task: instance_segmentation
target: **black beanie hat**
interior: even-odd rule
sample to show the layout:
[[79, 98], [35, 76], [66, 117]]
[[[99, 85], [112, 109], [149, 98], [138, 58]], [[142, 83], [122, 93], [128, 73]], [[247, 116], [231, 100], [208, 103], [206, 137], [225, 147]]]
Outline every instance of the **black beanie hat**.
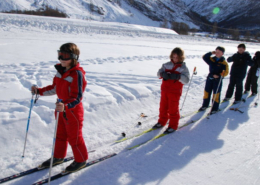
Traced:
[[242, 48], [246, 49], [246, 48], [245, 44], [241, 43], [243, 44], [239, 44], [238, 47], [238, 48]]
[[225, 48], [221, 46], [219, 46], [215, 49], [218, 50], [219, 50], [223, 52], [224, 53], [225, 52]]

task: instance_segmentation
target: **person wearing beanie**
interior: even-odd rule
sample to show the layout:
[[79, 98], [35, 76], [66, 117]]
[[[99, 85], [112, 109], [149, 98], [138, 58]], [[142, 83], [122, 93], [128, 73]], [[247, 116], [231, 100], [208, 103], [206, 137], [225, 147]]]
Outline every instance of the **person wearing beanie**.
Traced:
[[[223, 56], [225, 49], [224, 47], [218, 46], [215, 51], [207, 53], [203, 56], [203, 60], [209, 65], [209, 73], [207, 77], [206, 83], [204, 91], [203, 104], [199, 111], [203, 111], [207, 109], [209, 107], [211, 95], [211, 94], [213, 90], [214, 104], [211, 110], [210, 114], [212, 114], [216, 113], [219, 109], [220, 97], [222, 86], [221, 75], [224, 70], [224, 72], [223, 77], [227, 76], [229, 72], [229, 67]], [[216, 55], [212, 58], [211, 56], [212, 54]]]
[[229, 101], [233, 94], [234, 90], [234, 88], [236, 88], [235, 95], [235, 99], [234, 104], [238, 103], [242, 100], [243, 88], [243, 81], [246, 75], [247, 69], [248, 66], [252, 66], [253, 65], [253, 61], [250, 55], [246, 50], [246, 48], [245, 44], [239, 44], [237, 48], [238, 48], [238, 52], [236, 53], [232, 56], [227, 59], [228, 62], [233, 62], [231, 69], [230, 76], [230, 80], [227, 91], [225, 97], [223, 101]]
[[249, 72], [248, 72], [246, 81], [245, 86], [245, 90], [244, 94], [247, 94], [250, 90], [250, 88], [252, 93], [251, 96], [253, 96], [257, 95], [258, 91], [258, 86], [257, 82], [259, 77], [260, 69], [260, 51], [258, 51], [254, 54], [256, 55], [253, 57], [254, 64], [251, 68], [250, 66]]

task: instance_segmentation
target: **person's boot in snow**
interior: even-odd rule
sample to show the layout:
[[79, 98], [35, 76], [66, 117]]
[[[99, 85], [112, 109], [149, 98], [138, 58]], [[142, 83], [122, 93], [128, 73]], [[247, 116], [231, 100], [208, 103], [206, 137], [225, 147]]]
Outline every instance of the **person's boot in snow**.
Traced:
[[220, 111], [220, 109], [216, 110], [212, 110], [210, 113], [210, 115], [214, 114]]
[[154, 129], [158, 129], [163, 127], [160, 123], [156, 123], [152, 128]]
[[74, 161], [67, 167], [66, 167], [65, 171], [68, 172], [74, 172], [79, 170], [86, 166], [86, 161], [79, 163], [75, 161]]
[[231, 99], [229, 98], [225, 98], [224, 97], [223, 102], [229, 101]]
[[233, 102], [233, 104], [237, 104], [241, 102], [241, 100], [237, 100]]
[[[46, 168], [50, 167], [51, 159], [51, 158], [43, 162], [40, 166], [40, 168]], [[62, 158], [53, 158], [53, 166], [63, 163], [64, 159]]]
[[202, 107], [197, 111], [202, 112], [200, 111], [204, 111], [208, 108], [206, 107]]
[[168, 127], [164, 132], [164, 134], [169, 134], [175, 132], [176, 130], [172, 128]]

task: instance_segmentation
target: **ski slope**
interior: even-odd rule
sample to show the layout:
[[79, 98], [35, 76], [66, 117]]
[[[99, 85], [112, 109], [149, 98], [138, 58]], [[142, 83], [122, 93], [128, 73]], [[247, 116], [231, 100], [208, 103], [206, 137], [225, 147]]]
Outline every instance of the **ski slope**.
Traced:
[[[158, 28], [115, 23], [86, 22], [79, 20], [70, 20], [54, 18], [33, 17], [21, 15], [10, 15], [0, 14], [0, 47], [1, 51], [0, 68], [0, 150], [0, 178], [8, 176], [34, 167], [50, 157], [55, 122], [53, 113], [56, 97], [40, 97], [32, 112], [25, 157], [22, 161], [23, 147], [31, 96], [29, 89], [32, 84], [36, 84], [41, 87], [50, 84], [56, 72], [53, 66], [57, 63], [57, 51], [62, 43], [73, 42], [77, 44], [81, 51], [80, 62], [85, 70], [88, 83], [83, 101], [85, 110], [85, 118], [83, 132], [88, 150], [97, 150], [89, 155], [89, 161], [116, 152], [118, 155], [103, 162], [53, 182], [52, 184], [73, 185], [79, 184], [98, 185], [141, 185], [176, 184], [181, 185], [192, 184], [209, 184], [228, 185], [260, 184], [259, 171], [260, 162], [259, 107], [245, 107], [253, 104], [258, 98], [248, 99], [243, 108], [244, 114], [226, 109], [213, 116], [190, 125], [171, 135], [166, 136], [131, 151], [125, 149], [148, 139], [163, 131], [156, 131], [116, 145], [109, 145], [121, 136], [121, 132], [132, 135], [149, 128], [156, 123], [159, 108], [161, 80], [156, 77], [156, 73], [163, 63], [167, 62], [171, 50], [175, 47], [180, 47], [184, 49], [186, 54], [186, 63], [191, 73], [196, 65], [198, 73], [193, 79], [188, 96], [181, 114], [185, 114], [198, 109], [202, 105], [203, 90], [209, 67], [202, 60], [202, 55], [220, 45], [226, 48], [225, 57], [229, 56], [236, 52], [237, 42], [195, 37], [179, 36], [173, 31]], [[46, 170], [6, 183], [11, 185], [31, 184], [49, 175]], [[260, 49], [259, 44], [246, 43], [247, 49], [252, 55]], [[145, 113], [150, 120], [137, 127], [138, 117], [139, 113]], [[52, 169], [53, 174], [58, 173], [69, 164], [65, 163]], [[224, 79], [222, 99], [227, 88], [229, 77]], [[180, 120], [180, 125], [196, 117], [197, 115]], [[188, 86], [185, 84], [180, 104], [181, 105]], [[68, 156], [73, 155], [69, 148]]]

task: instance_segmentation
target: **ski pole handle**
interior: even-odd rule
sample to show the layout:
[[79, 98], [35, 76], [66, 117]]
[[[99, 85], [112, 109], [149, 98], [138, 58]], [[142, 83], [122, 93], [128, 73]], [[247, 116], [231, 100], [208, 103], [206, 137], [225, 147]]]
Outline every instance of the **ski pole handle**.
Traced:
[[221, 77], [224, 78], [225, 70], [223, 70], [221, 74]]
[[[62, 101], [62, 99], [57, 99], [57, 102], [55, 103], [61, 103]], [[58, 114], [60, 111], [55, 110], [57, 111]]]
[[39, 87], [35, 84], [34, 84], [31, 86], [36, 88], [36, 93], [34, 89], [34, 91], [31, 91], [32, 95], [38, 94], [37, 93], [37, 87]]
[[193, 74], [196, 75], [197, 75], [196, 67], [194, 67]]

